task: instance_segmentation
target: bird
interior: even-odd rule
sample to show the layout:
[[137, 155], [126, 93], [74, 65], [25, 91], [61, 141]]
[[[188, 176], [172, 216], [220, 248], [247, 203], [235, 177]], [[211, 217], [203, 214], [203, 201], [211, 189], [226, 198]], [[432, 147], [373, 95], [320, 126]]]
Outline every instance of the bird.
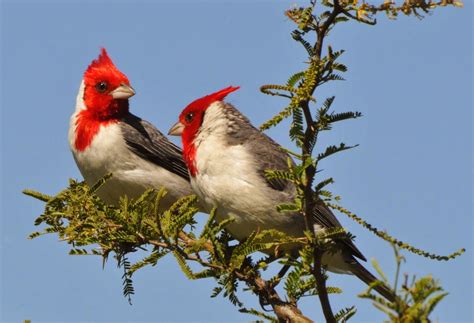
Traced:
[[[296, 194], [295, 185], [290, 181], [279, 179], [268, 179], [265, 175], [265, 169], [288, 171], [288, 154], [276, 142], [253, 126], [247, 117], [232, 105], [223, 101], [227, 95], [240, 88], [231, 86], [193, 101], [179, 114], [179, 121], [169, 130], [168, 135], [181, 136], [185, 161], [189, 170], [191, 186], [207, 210], [216, 209], [216, 220], [220, 222], [232, 216], [235, 220], [226, 226], [226, 230], [237, 240], [243, 241], [255, 231], [275, 229], [294, 237], [304, 237], [305, 221], [301, 213], [278, 212], [276, 206], [280, 204], [293, 202]], [[367, 260], [350, 238], [336, 240], [338, 251], [334, 253], [323, 253], [321, 262], [330, 271], [343, 274], [353, 274], [369, 285], [378, 280], [356, 259]], [[318, 200], [313, 211], [314, 228], [316, 234], [328, 228], [341, 228], [341, 224], [323, 200]], [[397, 297], [388, 286], [379, 283], [374, 289], [391, 302]]]
[[68, 138], [73, 157], [87, 184], [91, 186], [111, 172], [112, 176], [95, 192], [105, 203], [117, 206], [122, 195], [134, 200], [150, 188], [159, 189], [163, 187], [168, 191], [160, 203], [160, 209], [166, 209], [181, 197], [193, 194], [186, 165], [183, 160], [182, 151], [155, 127], [151, 123], [129, 112], [129, 100], [135, 93], [127, 76], [118, 69], [109, 56], [105, 48], [101, 48], [100, 55], [90, 63], [83, 76], [77, 96], [75, 110], [70, 119]]

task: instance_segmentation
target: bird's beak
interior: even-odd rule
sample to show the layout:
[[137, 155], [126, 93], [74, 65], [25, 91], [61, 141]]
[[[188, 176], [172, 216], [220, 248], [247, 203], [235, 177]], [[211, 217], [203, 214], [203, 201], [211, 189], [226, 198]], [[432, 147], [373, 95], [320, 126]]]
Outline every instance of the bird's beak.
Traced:
[[168, 131], [168, 135], [179, 136], [182, 134], [185, 126], [180, 122], [178, 121], [177, 123], [173, 125], [171, 129]]
[[109, 93], [115, 99], [127, 99], [133, 96], [135, 93], [134, 89], [132, 87], [122, 83], [119, 87]]

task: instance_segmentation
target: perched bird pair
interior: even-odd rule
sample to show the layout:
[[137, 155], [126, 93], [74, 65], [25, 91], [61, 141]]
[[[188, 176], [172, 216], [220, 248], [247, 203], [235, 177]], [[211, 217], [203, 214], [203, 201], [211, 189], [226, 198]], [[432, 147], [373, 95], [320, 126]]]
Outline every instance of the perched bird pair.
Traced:
[[[71, 119], [69, 141], [76, 162], [87, 183], [91, 185], [108, 173], [114, 174], [97, 193], [107, 203], [116, 204], [121, 196], [138, 197], [147, 189], [165, 187], [168, 193], [162, 207], [167, 208], [180, 197], [194, 193], [199, 197], [206, 212], [217, 206], [216, 220], [221, 221], [231, 215], [236, 220], [225, 228], [237, 240], [244, 240], [255, 230], [276, 229], [296, 237], [301, 237], [305, 228], [303, 216], [297, 213], [281, 213], [276, 210], [276, 205], [293, 202], [296, 192], [294, 184], [288, 181], [266, 178], [264, 174], [265, 169], [287, 170], [288, 155], [270, 138], [257, 129], [234, 107], [222, 100], [239, 87], [229, 87], [194, 101], [183, 110], [177, 123], [170, 129], [169, 134], [182, 136], [183, 152], [152, 125], [130, 113], [128, 99], [135, 94], [127, 77], [116, 68], [104, 48], [100, 56], [90, 64], [84, 75], [77, 98], [76, 110]], [[342, 239], [336, 242], [340, 247], [339, 253], [323, 255], [323, 263], [330, 271], [355, 275], [369, 285], [377, 279], [360, 264], [356, 258], [367, 260], [350, 239]], [[324, 203], [320, 202], [315, 207], [313, 214], [315, 231], [342, 226], [332, 212]], [[374, 288], [391, 302], [395, 299], [393, 292], [382, 283]]]

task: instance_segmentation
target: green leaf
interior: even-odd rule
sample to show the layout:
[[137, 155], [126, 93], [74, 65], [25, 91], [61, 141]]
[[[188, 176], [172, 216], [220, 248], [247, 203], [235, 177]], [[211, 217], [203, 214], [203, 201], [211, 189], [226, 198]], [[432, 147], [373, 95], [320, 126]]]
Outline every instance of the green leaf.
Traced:
[[315, 188], [315, 192], [319, 192], [326, 186], [330, 184], [333, 184], [334, 182], [333, 178], [331, 177], [332, 178], [328, 178], [318, 183]]
[[297, 41], [305, 48], [307, 52], [309, 57], [313, 57], [314, 53], [312, 45], [307, 41], [304, 39], [301, 32], [297, 30], [292, 31], [292, 35], [293, 39]]
[[329, 117], [329, 123], [332, 123], [349, 119], [353, 119], [358, 118], [362, 116], [362, 113], [358, 112], [353, 112], [349, 111], [351, 112], [336, 113], [330, 114]]
[[259, 317], [260, 317], [270, 322], [274, 322], [277, 323], [278, 321], [276, 317], [269, 315], [252, 308], [249, 309], [245, 308], [241, 308], [240, 307], [239, 312], [253, 315]]
[[90, 188], [90, 192], [93, 193], [97, 192], [97, 190], [101, 188], [106, 182], [108, 180], [113, 176], [112, 173], [108, 173], [100, 179], [91, 187]]
[[294, 74], [288, 79], [287, 84], [290, 87], [295, 87], [296, 83], [301, 80], [302, 80], [305, 74], [305, 71], [301, 71]]
[[26, 195], [27, 195], [42, 201], [44, 202], [48, 202], [53, 199], [53, 197], [49, 195], [38, 192], [33, 190], [26, 189], [21, 192]]
[[172, 252], [176, 259], [179, 266], [188, 279], [192, 280], [196, 279], [195, 275], [194, 274], [188, 265], [187, 265], [185, 260], [182, 255], [175, 250]]
[[318, 153], [317, 160], [319, 161], [328, 157], [334, 154], [342, 151], [347, 150], [354, 148], [358, 146], [358, 144], [351, 146], [347, 146], [343, 143], [340, 143], [339, 146], [331, 145], [333, 146], [328, 146], [324, 152], [319, 154]]
[[289, 105], [284, 109], [276, 115], [269, 120], [264, 123], [260, 126], [260, 130], [263, 131], [268, 129], [277, 125], [286, 118], [292, 115], [292, 112], [293, 106]]
[[151, 265], [153, 266], [157, 264], [158, 260], [159, 260], [163, 257], [169, 253], [169, 251], [162, 250], [164, 251], [155, 250], [149, 255], [141, 260], [130, 267], [129, 274], [132, 275], [138, 270], [146, 266], [147, 265]]
[[278, 212], [296, 212], [301, 211], [301, 206], [294, 203], [285, 203], [281, 204], [278, 204], [276, 208]]
[[89, 255], [89, 252], [85, 249], [78, 248], [74, 248], [69, 251], [69, 255]]

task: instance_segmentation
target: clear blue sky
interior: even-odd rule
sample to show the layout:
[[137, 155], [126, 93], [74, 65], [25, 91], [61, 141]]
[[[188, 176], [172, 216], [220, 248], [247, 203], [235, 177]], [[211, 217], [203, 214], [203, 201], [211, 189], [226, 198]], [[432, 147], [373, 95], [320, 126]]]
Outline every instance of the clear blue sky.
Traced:
[[[100, 258], [67, 256], [68, 246], [52, 235], [31, 241], [25, 238], [34, 230], [33, 221], [42, 210], [42, 203], [22, 195], [21, 189], [30, 188], [53, 194], [65, 187], [69, 178], [81, 178], [68, 147], [67, 130], [82, 73], [104, 45], [118, 67], [128, 75], [137, 94], [131, 101], [131, 111], [167, 131], [183, 107], [196, 98], [229, 85], [241, 85], [241, 89], [228, 98], [256, 124], [260, 124], [284, 106], [285, 100], [262, 95], [257, 88], [264, 83], [283, 83], [291, 73], [302, 69], [306, 54], [289, 36], [294, 25], [282, 14], [294, 1], [2, 1], [1, 5], [1, 286], [0, 321], [18, 322], [24, 319], [47, 322], [110, 321], [251, 321], [253, 317], [241, 314], [226, 300], [209, 298], [214, 281], [187, 281], [172, 259], [166, 259], [157, 266], [141, 270], [135, 277], [136, 294], [131, 307], [122, 296], [120, 272], [111, 260], [103, 271]], [[432, 317], [442, 322], [468, 322], [473, 320], [473, 239], [472, 26], [472, 1], [466, 0], [464, 9], [443, 8], [421, 21], [413, 17], [390, 21], [381, 17], [377, 26], [350, 24], [338, 26], [329, 41], [335, 49], [347, 49], [341, 61], [348, 65], [347, 81], [330, 84], [317, 93], [319, 100], [337, 94], [334, 108], [339, 111], [358, 109], [365, 118], [337, 125], [332, 133], [323, 137], [322, 144], [338, 143], [361, 144], [357, 149], [328, 160], [323, 164], [324, 175], [337, 179], [332, 191], [343, 196], [343, 204], [375, 225], [412, 244], [444, 255], [463, 246], [469, 250], [462, 257], [449, 263], [432, 261], [409, 254], [403, 271], [420, 275], [433, 274], [450, 293]], [[331, 275], [331, 284], [343, 287], [345, 294], [331, 297], [335, 309], [356, 304], [359, 312], [353, 321], [381, 321], [382, 317], [368, 302], [355, 296], [366, 287], [354, 277]], [[387, 244], [342, 215], [340, 219], [357, 237], [356, 243], [368, 258], [376, 257], [391, 277], [394, 270], [393, 253]], [[321, 321], [318, 299], [305, 299], [301, 304], [305, 313]], [[279, 142], [290, 147], [285, 125], [268, 132]], [[258, 306], [253, 296], [242, 296], [252, 306]]]

